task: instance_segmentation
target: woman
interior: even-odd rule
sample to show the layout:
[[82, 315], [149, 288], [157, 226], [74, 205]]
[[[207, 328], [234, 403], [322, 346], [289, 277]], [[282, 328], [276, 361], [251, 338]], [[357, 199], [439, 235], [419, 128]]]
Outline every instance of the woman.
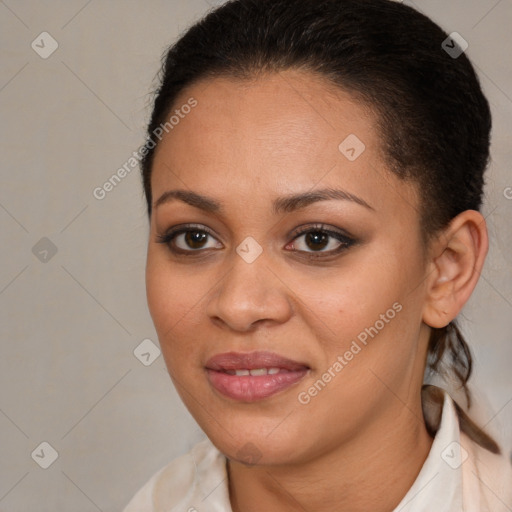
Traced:
[[490, 111], [473, 69], [457, 41], [412, 8], [386, 0], [232, 0], [189, 29], [167, 53], [149, 127], [142, 168], [150, 225], [146, 278], [148, 302], [169, 373], [183, 401], [208, 438], [155, 474], [124, 511], [365, 511], [511, 511], [512, 468], [496, 442], [468, 417], [461, 405], [440, 387], [423, 386], [425, 370], [449, 373], [467, 393], [472, 356], [454, 320], [477, 284], [488, 247], [486, 223], [479, 211], [489, 149]]

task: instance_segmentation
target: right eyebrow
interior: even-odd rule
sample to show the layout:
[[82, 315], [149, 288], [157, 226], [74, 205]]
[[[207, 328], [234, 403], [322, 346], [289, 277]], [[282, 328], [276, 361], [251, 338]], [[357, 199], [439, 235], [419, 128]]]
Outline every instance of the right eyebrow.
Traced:
[[194, 207], [201, 209], [210, 213], [217, 213], [222, 211], [221, 203], [213, 199], [197, 193], [185, 190], [177, 190], [170, 190], [165, 192], [154, 202], [153, 206], [154, 210], [162, 204], [170, 202], [174, 200], [180, 200]]

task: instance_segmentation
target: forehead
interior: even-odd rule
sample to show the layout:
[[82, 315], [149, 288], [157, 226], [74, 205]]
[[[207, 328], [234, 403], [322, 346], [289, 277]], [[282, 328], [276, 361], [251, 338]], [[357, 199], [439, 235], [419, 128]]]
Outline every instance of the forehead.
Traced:
[[189, 113], [181, 115], [179, 122], [163, 138], [156, 150], [152, 178], [153, 198], [169, 187], [188, 188], [205, 193], [218, 192], [221, 196], [229, 190], [231, 197], [253, 197], [258, 194], [292, 193], [321, 186], [341, 186], [378, 204], [388, 199], [381, 189], [394, 178], [385, 167], [380, 136], [377, 129], [376, 117], [369, 108], [358, 102], [348, 93], [330, 84], [320, 77], [303, 71], [290, 70], [260, 76], [249, 81], [223, 77], [202, 81], [186, 89], [178, 98], [173, 107], [175, 113], [192, 98], [198, 103]]

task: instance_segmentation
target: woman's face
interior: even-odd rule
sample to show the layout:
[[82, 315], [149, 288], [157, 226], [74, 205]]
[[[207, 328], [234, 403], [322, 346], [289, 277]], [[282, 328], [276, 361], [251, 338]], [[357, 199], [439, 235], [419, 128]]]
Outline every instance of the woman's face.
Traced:
[[428, 330], [421, 320], [425, 301], [425, 257], [421, 240], [418, 197], [415, 186], [398, 179], [386, 169], [374, 116], [349, 96], [312, 75], [292, 70], [264, 76], [251, 82], [219, 77], [188, 88], [175, 103], [173, 125], [157, 147], [152, 174], [153, 207], [147, 262], [147, 300], [168, 370], [184, 403], [204, 431], [229, 458], [269, 464], [297, 463], [327, 452], [375, 429], [387, 428], [418, 411]]

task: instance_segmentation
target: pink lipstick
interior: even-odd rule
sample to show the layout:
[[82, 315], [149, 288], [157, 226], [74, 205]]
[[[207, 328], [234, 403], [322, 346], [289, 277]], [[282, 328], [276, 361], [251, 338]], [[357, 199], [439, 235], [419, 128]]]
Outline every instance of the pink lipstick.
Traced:
[[310, 368], [306, 365], [278, 355], [274, 353], [259, 351], [261, 352], [242, 353], [230, 352], [216, 355], [208, 360], [205, 366], [210, 384], [221, 394], [238, 401], [251, 402], [266, 398], [286, 389], [303, 379]]

